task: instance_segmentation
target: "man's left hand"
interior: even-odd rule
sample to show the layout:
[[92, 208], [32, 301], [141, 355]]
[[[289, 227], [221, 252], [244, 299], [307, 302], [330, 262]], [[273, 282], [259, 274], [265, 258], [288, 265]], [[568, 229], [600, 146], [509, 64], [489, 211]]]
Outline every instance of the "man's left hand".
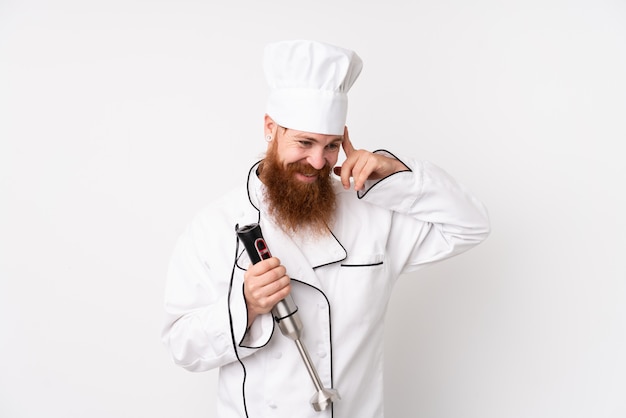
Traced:
[[350, 188], [350, 178], [354, 178], [354, 190], [359, 191], [363, 189], [366, 181], [383, 178], [400, 171], [405, 171], [409, 169], [399, 160], [382, 155], [373, 153], [365, 150], [355, 149], [350, 140], [347, 127], [345, 127], [342, 145], [346, 158], [343, 165], [334, 168], [334, 173], [341, 177], [341, 182], [346, 190]]

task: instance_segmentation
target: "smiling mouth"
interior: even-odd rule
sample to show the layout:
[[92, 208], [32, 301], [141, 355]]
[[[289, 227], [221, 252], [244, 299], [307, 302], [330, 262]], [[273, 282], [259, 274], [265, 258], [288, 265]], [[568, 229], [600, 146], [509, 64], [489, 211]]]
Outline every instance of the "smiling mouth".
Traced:
[[318, 175], [318, 173], [310, 173], [296, 172], [297, 176], [301, 181], [308, 182], [313, 182], [317, 179]]

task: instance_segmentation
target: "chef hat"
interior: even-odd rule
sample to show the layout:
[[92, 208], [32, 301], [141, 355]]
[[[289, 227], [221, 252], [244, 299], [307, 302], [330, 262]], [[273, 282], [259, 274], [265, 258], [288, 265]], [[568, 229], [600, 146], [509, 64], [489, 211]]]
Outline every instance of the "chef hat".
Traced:
[[265, 49], [264, 68], [270, 91], [267, 107], [267, 114], [280, 126], [313, 133], [337, 135], [343, 134], [347, 116], [347, 93], [360, 74], [362, 67], [362, 60], [355, 52], [335, 46], [319, 42], [303, 40], [292, 40], [269, 44]]

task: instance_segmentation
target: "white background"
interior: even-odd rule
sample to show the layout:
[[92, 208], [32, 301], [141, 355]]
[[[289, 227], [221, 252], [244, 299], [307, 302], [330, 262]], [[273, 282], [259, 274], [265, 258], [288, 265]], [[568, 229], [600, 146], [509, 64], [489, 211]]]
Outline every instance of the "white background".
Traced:
[[355, 49], [364, 60], [364, 71], [351, 92], [348, 123], [355, 146], [368, 149], [383, 148], [433, 161], [469, 186], [488, 206], [494, 231], [487, 241], [472, 251], [403, 279], [394, 293], [387, 321], [386, 407], [389, 417], [458, 418], [622, 418], [626, 416], [626, 172], [623, 147], [626, 137], [626, 4], [622, 1], [490, 0], [388, 1], [233, 1], [147, 0], [71, 1], [0, 0], [0, 418], [196, 418], [213, 416], [216, 372], [194, 374], [175, 367], [160, 342], [163, 291], [168, 260], [176, 238], [200, 207], [245, 178], [247, 167], [264, 152], [262, 120], [267, 92], [261, 66], [262, 48], [269, 41], [307, 37]]

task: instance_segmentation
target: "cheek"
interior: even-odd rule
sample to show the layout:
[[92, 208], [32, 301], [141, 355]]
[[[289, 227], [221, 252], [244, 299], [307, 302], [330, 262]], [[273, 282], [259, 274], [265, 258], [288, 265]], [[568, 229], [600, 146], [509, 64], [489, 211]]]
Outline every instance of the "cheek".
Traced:
[[339, 154], [337, 150], [336, 152], [329, 153], [326, 157], [329, 166], [334, 167], [336, 164], [337, 163]]
[[280, 149], [279, 147], [278, 153], [278, 157], [280, 162], [285, 166], [292, 163], [299, 162], [306, 158], [306, 153], [299, 149], [295, 148], [286, 148]]

